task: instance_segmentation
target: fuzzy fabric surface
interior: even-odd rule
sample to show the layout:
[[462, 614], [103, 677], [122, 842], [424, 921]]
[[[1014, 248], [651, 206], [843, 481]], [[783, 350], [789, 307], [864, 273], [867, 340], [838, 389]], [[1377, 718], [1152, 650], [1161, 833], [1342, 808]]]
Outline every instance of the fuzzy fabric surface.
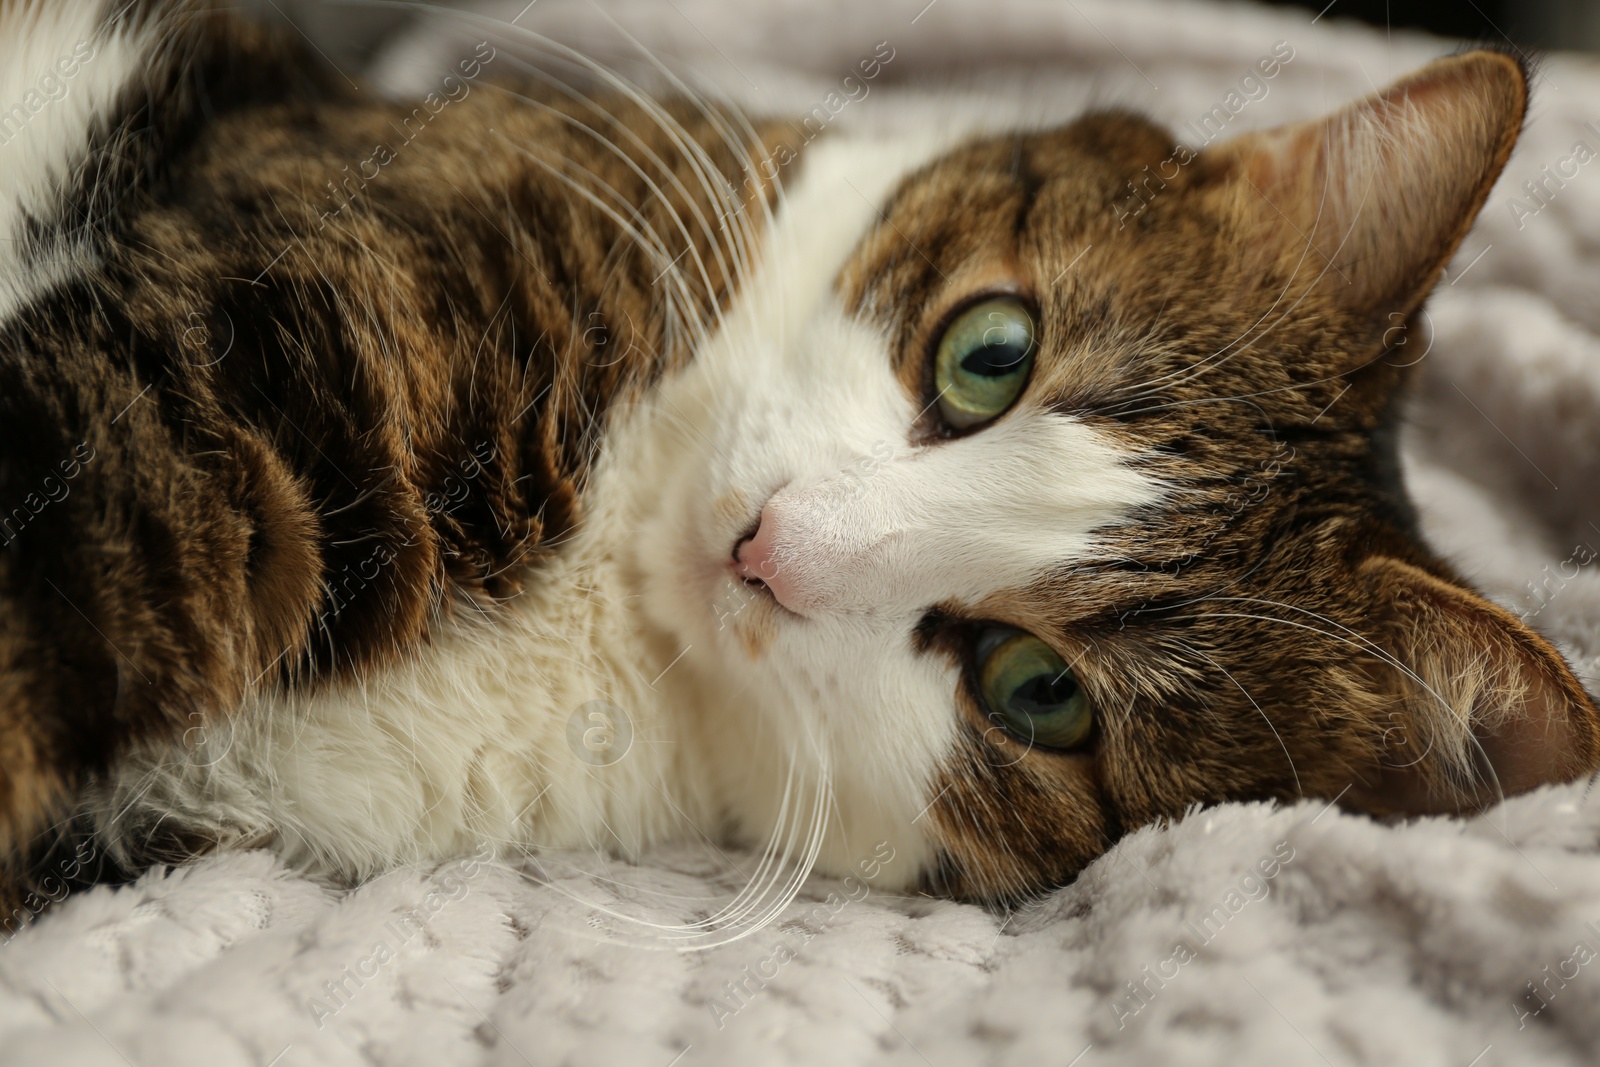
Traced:
[[[60, 900], [0, 949], [0, 1064], [308, 1067], [318, 1064], [588, 1064], [684, 1067], [718, 1064], [1237, 1064], [1578, 1065], [1600, 1061], [1600, 802], [1579, 782], [1514, 799], [1475, 820], [1427, 819], [1390, 827], [1311, 801], [1292, 806], [1227, 805], [1133, 833], [1068, 887], [1012, 915], [814, 878], [778, 924], [722, 947], [681, 952], [645, 927], [700, 918], [736, 894], [750, 859], [705, 845], [663, 848], [633, 861], [556, 855], [519, 869], [470, 859], [429, 870], [402, 870], [341, 893], [290, 874], [264, 853], [233, 853]], [[1451, 49], [1449, 43], [1365, 30], [1307, 12], [1136, 0], [819, 1], [752, 11], [740, 0], [591, 4], [514, 0], [496, 17], [584, 47], [619, 49], [623, 32], [752, 109], [812, 109], [882, 40], [896, 53], [876, 83], [828, 119], [862, 128], [928, 118], [977, 126], [1064, 118], [1090, 103], [1145, 109], [1179, 130], [1224, 100], [1257, 58], [1287, 40], [1295, 57], [1235, 115], [1228, 133], [1321, 113]], [[1407, 435], [1407, 469], [1430, 536], [1491, 594], [1563, 645], [1592, 689], [1600, 676], [1600, 279], [1600, 164], [1572, 163], [1576, 142], [1600, 150], [1600, 66], [1560, 54], [1543, 62], [1527, 134], [1409, 346], [1425, 364]], [[517, 32], [447, 18], [392, 36], [373, 61], [375, 76], [398, 90], [426, 83], [432, 61], [465, 39], [520, 45]], [[1556, 172], [1538, 199], [1522, 187]]]

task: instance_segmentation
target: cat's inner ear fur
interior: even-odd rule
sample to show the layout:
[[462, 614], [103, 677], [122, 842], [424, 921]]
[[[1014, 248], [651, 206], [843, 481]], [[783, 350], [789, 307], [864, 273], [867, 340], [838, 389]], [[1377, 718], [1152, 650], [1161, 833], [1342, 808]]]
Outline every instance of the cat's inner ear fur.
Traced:
[[1376, 767], [1351, 789], [1345, 803], [1378, 814], [1476, 811], [1506, 796], [1580, 776], [1600, 762], [1600, 713], [1555, 648], [1510, 613], [1465, 588], [1396, 559], [1375, 556], [1362, 566], [1357, 576], [1370, 593], [1386, 657], [1377, 667], [1379, 701], [1374, 728], [1378, 753]]
[[1463, 238], [1507, 160], [1520, 132], [1527, 104], [1527, 72], [1513, 58], [1497, 52], [1477, 51], [1438, 60], [1381, 92], [1322, 119], [1243, 136], [1205, 153], [1223, 172], [1222, 190], [1251, 250], [1263, 257], [1253, 274], [1294, 279], [1287, 297], [1298, 300], [1308, 287], [1330, 303], [1381, 331], [1416, 309]]

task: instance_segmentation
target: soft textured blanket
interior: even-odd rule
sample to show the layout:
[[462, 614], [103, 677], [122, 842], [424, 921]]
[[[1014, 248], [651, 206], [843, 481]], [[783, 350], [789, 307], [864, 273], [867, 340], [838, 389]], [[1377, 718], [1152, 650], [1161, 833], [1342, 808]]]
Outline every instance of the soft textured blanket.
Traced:
[[[608, 912], [669, 924], [705, 915], [734, 894], [748, 860], [703, 846], [656, 851], [637, 862], [555, 856], [520, 871], [470, 859], [434, 870], [400, 871], [343, 894], [287, 874], [266, 854], [226, 854], [125, 887], [72, 895], [0, 949], [0, 1062], [32, 1065], [607, 1064], [673, 1067], [718, 1064], [1286, 1064], [1588, 1064], [1600, 1059], [1600, 804], [1581, 783], [1515, 799], [1481, 818], [1385, 826], [1323, 806], [1229, 805], [1131, 835], [1069, 887], [1014, 915], [814, 880], [777, 926], [714, 950], [679, 952]], [[1323, 111], [1449, 49], [1448, 43], [1362, 30], [1304, 12], [1128, 0], [809, 1], [763, 12], [736, 0], [611, 3], [608, 16], [590, 4], [516, 0], [495, 11], [519, 26], [615, 53], [623, 31], [750, 108], [827, 109], [830, 123], [891, 124], [909, 109], [937, 108], [952, 123], [1048, 122], [1095, 102], [1147, 109], [1179, 130], [1223, 100], [1257, 58], [1288, 41], [1294, 58], [1231, 118], [1229, 133]], [[1508, 171], [1429, 308], [1433, 335], [1408, 339], [1426, 372], [1408, 433], [1409, 473], [1431, 536], [1489, 591], [1567, 647], [1592, 688], [1600, 671], [1600, 162], [1600, 67], [1559, 54], [1544, 63], [1529, 128]], [[515, 48], [517, 31], [445, 22], [393, 40], [373, 72], [395, 89], [424, 83], [439, 49], [492, 35]], [[828, 94], [882, 41], [895, 55], [866, 95]]]

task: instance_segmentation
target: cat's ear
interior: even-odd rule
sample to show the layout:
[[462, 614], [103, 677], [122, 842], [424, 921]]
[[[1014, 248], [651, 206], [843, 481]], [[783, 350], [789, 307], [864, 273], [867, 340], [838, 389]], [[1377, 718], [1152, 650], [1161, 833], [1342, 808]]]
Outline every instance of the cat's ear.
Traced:
[[1555, 648], [1516, 617], [1474, 592], [1393, 558], [1370, 559], [1359, 571], [1385, 630], [1378, 644], [1387, 655], [1379, 670], [1375, 765], [1365, 769], [1345, 800], [1348, 805], [1379, 814], [1411, 814], [1478, 810], [1506, 796], [1593, 772], [1600, 763], [1600, 712]]
[[1515, 59], [1498, 52], [1476, 51], [1438, 60], [1389, 87], [1326, 118], [1246, 135], [1205, 153], [1220, 165], [1248, 247], [1267, 259], [1256, 265], [1278, 276], [1299, 278], [1357, 317], [1386, 327], [1416, 309], [1468, 230], [1511, 153], [1523, 123], [1528, 93], [1528, 73]]

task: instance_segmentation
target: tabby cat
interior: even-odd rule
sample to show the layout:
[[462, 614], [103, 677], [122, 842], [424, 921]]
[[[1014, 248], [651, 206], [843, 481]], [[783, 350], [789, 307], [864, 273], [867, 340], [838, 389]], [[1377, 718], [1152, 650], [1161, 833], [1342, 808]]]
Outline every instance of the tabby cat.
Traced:
[[1409, 362], [1397, 347], [1511, 153], [1527, 108], [1528, 70], [1498, 51], [1452, 55], [1331, 116], [1190, 151], [1150, 120], [1116, 110], [978, 139], [930, 129], [872, 138], [747, 117], [688, 91], [648, 95], [596, 68], [597, 91], [574, 92], [491, 37], [465, 53], [424, 99], [396, 103], [349, 82], [297, 34], [198, 3], [0, 2], [0, 849], [14, 893], [87, 840], [108, 878], [220, 848], [266, 847], [297, 869], [341, 883], [490, 846], [506, 860], [540, 848], [635, 850], [674, 837], [765, 846], [771, 870], [847, 872], [873, 856], [879, 886], [1006, 901], [1067, 881], [1130, 829], [1226, 799], [1319, 797], [1378, 815], [1461, 811], [1600, 767], [1598, 710], [1552, 645], [1470, 587], [1420, 540], [1395, 451]]

